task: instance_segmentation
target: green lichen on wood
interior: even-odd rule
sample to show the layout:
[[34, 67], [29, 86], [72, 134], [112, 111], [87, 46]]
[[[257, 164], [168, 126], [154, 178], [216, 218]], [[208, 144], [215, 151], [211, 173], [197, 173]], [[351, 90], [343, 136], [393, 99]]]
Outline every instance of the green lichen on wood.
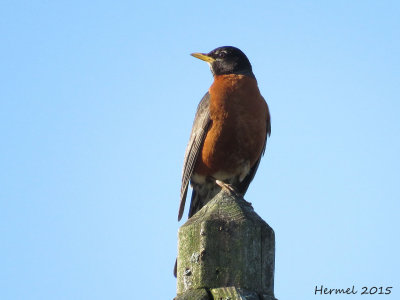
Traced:
[[186, 292], [175, 297], [174, 300], [212, 300], [214, 299], [206, 289], [198, 289], [194, 290], [189, 290]]
[[251, 291], [257, 294], [273, 295], [274, 259], [275, 244], [273, 231], [254, 211], [250, 204], [245, 201], [240, 197], [236, 197], [222, 190], [218, 195], [205, 206], [182, 226], [179, 231], [178, 262], [178, 285], [177, 289], [178, 295], [190, 290], [202, 288], [210, 288], [233, 287]]
[[260, 298], [258, 294], [252, 291], [250, 291], [234, 287], [225, 287], [221, 288], [211, 289], [211, 294], [212, 292], [213, 299], [217, 299], [242, 300], [260, 300]]

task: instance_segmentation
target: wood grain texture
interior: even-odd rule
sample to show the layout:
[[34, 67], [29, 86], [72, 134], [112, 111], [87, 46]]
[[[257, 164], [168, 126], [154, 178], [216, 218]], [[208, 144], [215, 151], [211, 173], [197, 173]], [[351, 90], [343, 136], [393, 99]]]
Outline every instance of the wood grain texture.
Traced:
[[236, 197], [224, 191], [222, 191], [183, 225], [179, 230], [179, 234], [177, 280], [177, 294], [183, 294], [190, 290], [195, 290], [201, 288], [213, 289], [225, 287], [233, 287], [242, 289], [273, 299], [275, 242], [273, 229], [255, 213], [251, 205], [240, 197]]

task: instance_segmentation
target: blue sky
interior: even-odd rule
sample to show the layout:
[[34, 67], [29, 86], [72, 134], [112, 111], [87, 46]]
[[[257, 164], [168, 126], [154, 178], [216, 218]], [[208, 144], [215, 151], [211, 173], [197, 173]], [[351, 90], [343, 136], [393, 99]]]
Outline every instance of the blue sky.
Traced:
[[[259, 170], [246, 196], [260, 216], [274, 228], [276, 235], [275, 295], [280, 299], [345, 298], [360, 299], [362, 286], [393, 286], [392, 295], [368, 295], [369, 299], [397, 299], [399, 294], [399, 216], [400, 124], [399, 120], [400, 68], [400, 4], [396, 1], [259, 1], [206, 1], [199, 2], [90, 1], [3, 1], [0, 10], [1, 62], [0, 117], [0, 298], [6, 300], [33, 299], [172, 299], [175, 295], [176, 284], [172, 269], [176, 253], [177, 231], [181, 223], [177, 222], [181, 170], [184, 152], [197, 104], [212, 82], [212, 76], [206, 64], [188, 55], [192, 52], [207, 52], [221, 45], [235, 45], [248, 54], [261, 91], [271, 108], [272, 134]], [[314, 287], [321, 284], [330, 288], [356, 287], [358, 294], [351, 296], [314, 296]]]

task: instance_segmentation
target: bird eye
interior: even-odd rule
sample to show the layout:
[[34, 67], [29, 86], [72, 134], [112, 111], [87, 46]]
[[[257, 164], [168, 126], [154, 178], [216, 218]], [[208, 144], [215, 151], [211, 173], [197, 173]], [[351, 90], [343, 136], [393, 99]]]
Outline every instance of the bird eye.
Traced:
[[227, 54], [225, 51], [221, 51], [219, 54], [219, 57], [222, 58], [226, 57], [226, 53]]

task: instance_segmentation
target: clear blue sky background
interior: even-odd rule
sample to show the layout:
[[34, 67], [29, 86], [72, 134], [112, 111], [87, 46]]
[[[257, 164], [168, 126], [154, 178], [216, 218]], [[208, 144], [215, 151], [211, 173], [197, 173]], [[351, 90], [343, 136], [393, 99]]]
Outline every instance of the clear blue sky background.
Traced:
[[[172, 299], [175, 295], [175, 280], [172, 275], [179, 224], [177, 218], [182, 160], [197, 104], [212, 82], [212, 76], [206, 64], [189, 56], [190, 52], [207, 52], [218, 46], [233, 45], [242, 49], [250, 59], [261, 90], [270, 106], [272, 118], [272, 135], [257, 175], [246, 196], [260, 216], [274, 228], [276, 235], [276, 257], [275, 292], [278, 299], [399, 299], [400, 123], [399, 119], [400, 69], [400, 5], [397, 1], [158, 1], [2, 1], [0, 12], [0, 134], [0, 300]], [[360, 293], [354, 296], [314, 296], [314, 287], [321, 284], [331, 288], [356, 287]], [[392, 295], [360, 296], [362, 286], [394, 286]]]

